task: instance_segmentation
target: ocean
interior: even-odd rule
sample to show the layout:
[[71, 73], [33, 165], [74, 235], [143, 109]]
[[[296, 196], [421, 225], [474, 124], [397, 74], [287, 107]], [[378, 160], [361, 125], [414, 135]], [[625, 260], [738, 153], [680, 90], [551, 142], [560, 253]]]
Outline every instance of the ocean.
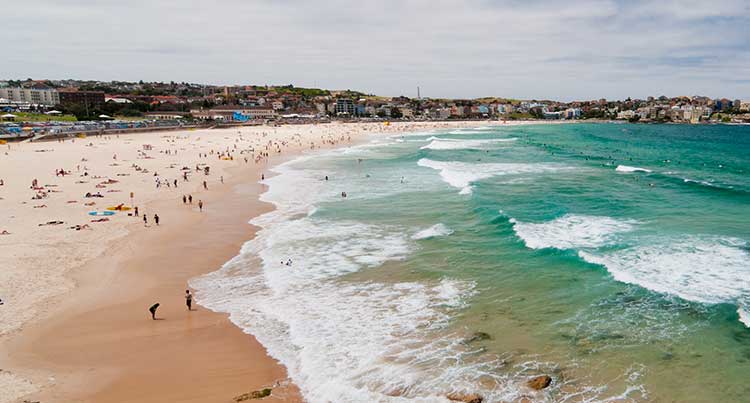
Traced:
[[[229, 313], [232, 321], [261, 342], [282, 363], [309, 402], [445, 402], [448, 392], [479, 393], [488, 402], [750, 402], [750, 275], [750, 127], [723, 125], [582, 124], [499, 126], [375, 137], [368, 144], [303, 156], [276, 167], [262, 198], [277, 209], [250, 221], [261, 229], [234, 259], [215, 272], [191, 281], [199, 303], [213, 310]], [[528, 388], [525, 381], [539, 374], [553, 377], [551, 386], [538, 392]]]

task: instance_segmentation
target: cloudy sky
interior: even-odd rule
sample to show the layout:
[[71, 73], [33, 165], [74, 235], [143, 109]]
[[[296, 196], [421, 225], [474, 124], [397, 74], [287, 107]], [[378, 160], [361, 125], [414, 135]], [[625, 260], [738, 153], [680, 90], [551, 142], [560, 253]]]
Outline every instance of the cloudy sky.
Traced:
[[312, 1], [282, 0], [27, 0], [9, 3], [3, 10], [4, 41], [0, 42], [0, 78], [68, 78], [109, 80], [182, 81], [217, 84], [289, 84], [337, 89], [355, 89], [382, 95], [416, 95], [416, 87], [421, 86], [423, 96], [471, 98], [485, 96], [570, 100], [579, 99], [693, 95], [750, 99], [750, 0], [669, 0], [653, 1], [573, 0], [568, 1], [526, 0], [377, 0], [373, 1], [327, 0]]

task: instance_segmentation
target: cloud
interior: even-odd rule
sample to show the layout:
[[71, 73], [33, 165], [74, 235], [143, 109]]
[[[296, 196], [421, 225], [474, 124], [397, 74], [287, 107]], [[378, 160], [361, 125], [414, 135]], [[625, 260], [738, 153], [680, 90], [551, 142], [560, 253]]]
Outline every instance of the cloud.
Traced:
[[566, 2], [506, 0], [383, 0], [375, 2], [276, 0], [219, 0], [212, 2], [180, 0], [145, 1], [79, 0], [27, 0], [5, 10], [5, 28], [14, 35], [12, 41], [4, 41], [0, 71], [9, 78], [74, 78], [188, 81], [221, 84], [251, 83], [348, 88], [386, 95], [414, 95], [419, 84], [423, 95], [438, 97], [474, 97], [491, 95], [524, 98], [576, 99], [642, 97], [653, 94], [680, 95], [702, 93], [712, 96], [750, 98], [750, 84], [742, 80], [750, 74], [750, 7], [746, 1], [647, 1], [579, 0]]

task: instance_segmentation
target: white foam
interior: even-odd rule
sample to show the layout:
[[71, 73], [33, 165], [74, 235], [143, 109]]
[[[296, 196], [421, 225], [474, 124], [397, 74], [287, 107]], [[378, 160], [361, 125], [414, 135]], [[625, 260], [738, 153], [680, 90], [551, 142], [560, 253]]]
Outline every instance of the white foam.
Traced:
[[439, 223], [430, 227], [417, 232], [411, 238], [415, 240], [427, 239], [437, 237], [446, 236], [452, 234], [453, 230], [441, 223]]
[[438, 138], [432, 137], [427, 140], [431, 140], [430, 144], [421, 147], [420, 149], [439, 150], [451, 150], [472, 149], [481, 150], [495, 145], [512, 142], [516, 140], [516, 138], [486, 139], [476, 140], [478, 139], [467, 140], [447, 138]]
[[737, 312], [739, 316], [739, 321], [744, 324], [747, 328], [750, 328], [750, 314], [747, 309], [746, 310], [743, 306], [739, 306], [741, 307], [738, 307]]
[[647, 241], [643, 245], [611, 252], [600, 253], [580, 251], [579, 255], [588, 262], [605, 266], [615, 279], [624, 283], [635, 284], [658, 293], [674, 295], [686, 300], [703, 303], [735, 303], [750, 296], [750, 255], [744, 248], [745, 242], [735, 238], [702, 237], [691, 236], [680, 239]]
[[529, 174], [534, 173], [557, 172], [570, 169], [566, 167], [554, 164], [534, 163], [495, 163], [473, 164], [455, 161], [437, 161], [425, 158], [423, 158], [418, 161], [419, 166], [431, 168], [439, 171], [442, 179], [451, 186], [461, 189], [460, 194], [472, 194], [471, 184], [480, 180], [486, 179], [497, 176]]
[[634, 228], [636, 222], [631, 220], [619, 220], [609, 217], [578, 215], [568, 214], [552, 221], [541, 223], [529, 223], [521, 222], [511, 219], [516, 233], [524, 242], [527, 247], [534, 249], [552, 248], [561, 249], [594, 248], [605, 245], [613, 241], [617, 234], [630, 231]]
[[619, 172], [638, 172], [651, 173], [652, 171], [648, 169], [644, 168], [628, 166], [624, 165], [618, 165], [615, 170]]

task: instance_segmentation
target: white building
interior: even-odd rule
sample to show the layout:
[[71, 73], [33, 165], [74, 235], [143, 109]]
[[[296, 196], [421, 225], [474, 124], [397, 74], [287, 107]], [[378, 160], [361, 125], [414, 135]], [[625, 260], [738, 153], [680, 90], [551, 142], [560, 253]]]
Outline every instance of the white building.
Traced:
[[16, 88], [0, 88], [0, 98], [4, 98], [16, 102], [25, 102], [34, 105], [54, 106], [60, 103], [60, 99], [58, 91], [54, 89], [38, 89]]

